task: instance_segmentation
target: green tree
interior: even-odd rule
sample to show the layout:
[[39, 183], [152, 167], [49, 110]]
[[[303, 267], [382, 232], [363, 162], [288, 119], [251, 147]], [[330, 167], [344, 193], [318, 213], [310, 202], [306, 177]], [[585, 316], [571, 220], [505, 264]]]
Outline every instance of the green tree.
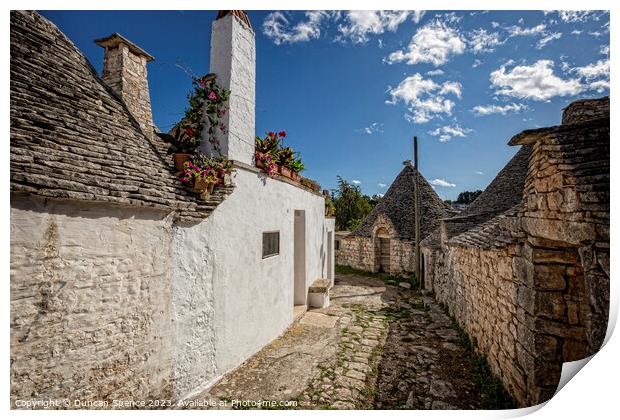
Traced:
[[456, 203], [463, 204], [469, 204], [473, 202], [482, 192], [481, 190], [478, 190], [474, 191], [464, 191], [459, 194], [457, 198]]
[[369, 197], [362, 194], [360, 187], [352, 184], [338, 176], [338, 189], [334, 191], [334, 196], [333, 200], [335, 207], [336, 226], [337, 230], [354, 230], [371, 211], [373, 206]]

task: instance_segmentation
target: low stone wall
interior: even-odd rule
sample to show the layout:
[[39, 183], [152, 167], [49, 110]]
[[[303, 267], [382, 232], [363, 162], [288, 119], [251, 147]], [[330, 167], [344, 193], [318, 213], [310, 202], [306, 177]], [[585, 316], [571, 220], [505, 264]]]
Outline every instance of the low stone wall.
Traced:
[[445, 250], [448, 252], [425, 250], [426, 269], [430, 271], [426, 277], [435, 279], [432, 287], [438, 301], [445, 304], [451, 313], [472, 338], [475, 343], [476, 349], [486, 355], [491, 369], [496, 376], [501, 378], [511, 395], [518, 401], [524, 401], [526, 393], [526, 375], [518, 360], [517, 348], [521, 345], [518, 335], [519, 315], [517, 300], [519, 282], [513, 273], [513, 259], [517, 253], [517, 246], [509, 246], [502, 249], [483, 250], [478, 248], [456, 246]]
[[[348, 236], [345, 238], [340, 239], [340, 247], [336, 254], [336, 264], [346, 266], [366, 271], [373, 272], [378, 272], [379, 266], [377, 252], [378, 243], [370, 237], [356, 236]], [[415, 253], [414, 245], [413, 241], [401, 240], [391, 238], [390, 240], [390, 263], [389, 274], [398, 275], [413, 272], [415, 261], [414, 257]]]
[[510, 394], [522, 405], [534, 405], [551, 398], [559, 381], [562, 363], [587, 357], [585, 326], [589, 311], [586, 297], [583, 273], [579, 266], [577, 250], [557, 247], [545, 248], [516, 243], [498, 248], [482, 248], [450, 245], [440, 249], [425, 249], [427, 275], [425, 287], [432, 287], [437, 299], [448, 307], [450, 312], [472, 338], [478, 351], [485, 355], [494, 374], [501, 379]]
[[375, 253], [374, 246], [370, 238], [358, 236], [349, 236], [340, 240], [339, 248], [336, 253], [336, 264], [350, 267], [366, 271], [375, 272]]

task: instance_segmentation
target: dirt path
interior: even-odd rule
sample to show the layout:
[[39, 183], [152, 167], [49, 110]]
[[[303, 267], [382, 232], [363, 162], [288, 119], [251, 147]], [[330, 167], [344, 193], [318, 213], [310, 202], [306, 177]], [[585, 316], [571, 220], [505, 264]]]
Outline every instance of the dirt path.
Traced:
[[277, 401], [273, 406], [263, 403], [262, 408], [407, 409], [466, 409], [507, 407], [510, 402], [497, 382], [490, 376], [485, 364], [474, 355], [467, 340], [433, 298], [403, 287], [389, 285], [378, 279], [360, 275], [339, 274], [331, 293], [331, 304], [329, 308], [309, 312], [283, 335], [197, 398], [218, 400], [221, 408], [257, 408], [257, 401]]

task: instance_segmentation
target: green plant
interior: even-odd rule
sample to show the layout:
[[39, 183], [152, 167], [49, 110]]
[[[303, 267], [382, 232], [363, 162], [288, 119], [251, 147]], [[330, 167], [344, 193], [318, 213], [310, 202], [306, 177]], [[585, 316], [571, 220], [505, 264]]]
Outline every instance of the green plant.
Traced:
[[217, 132], [226, 133], [227, 129], [222, 120], [228, 109], [226, 105], [231, 92], [217, 85], [215, 74], [209, 74], [200, 78], [194, 78], [192, 82], [193, 90], [188, 96], [189, 105], [182, 120], [174, 127], [170, 134], [162, 136], [163, 140], [170, 144], [167, 154], [178, 153], [194, 153], [200, 145], [203, 135], [205, 116], [209, 123], [207, 129], [207, 139], [221, 157], [221, 150], [217, 136]]
[[273, 154], [277, 153], [278, 146], [280, 142], [280, 138], [278, 136], [275, 132], [269, 132], [263, 140], [258, 136], [256, 136], [255, 141], [255, 151], [257, 152]]
[[294, 172], [299, 173], [301, 172], [306, 168], [301, 160], [301, 156], [298, 152], [296, 157], [289, 165], [289, 169], [290, 169]]
[[295, 153], [291, 147], [284, 147], [286, 148], [279, 149], [276, 158], [276, 163], [279, 165], [290, 169], [290, 164], [294, 161]]

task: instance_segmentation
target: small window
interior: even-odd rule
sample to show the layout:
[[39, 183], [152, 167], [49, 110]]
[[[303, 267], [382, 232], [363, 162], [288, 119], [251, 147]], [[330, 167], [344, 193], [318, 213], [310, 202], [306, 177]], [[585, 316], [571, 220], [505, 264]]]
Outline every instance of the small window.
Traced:
[[265, 258], [277, 255], [279, 254], [279, 230], [274, 232], [263, 232], [262, 258]]

